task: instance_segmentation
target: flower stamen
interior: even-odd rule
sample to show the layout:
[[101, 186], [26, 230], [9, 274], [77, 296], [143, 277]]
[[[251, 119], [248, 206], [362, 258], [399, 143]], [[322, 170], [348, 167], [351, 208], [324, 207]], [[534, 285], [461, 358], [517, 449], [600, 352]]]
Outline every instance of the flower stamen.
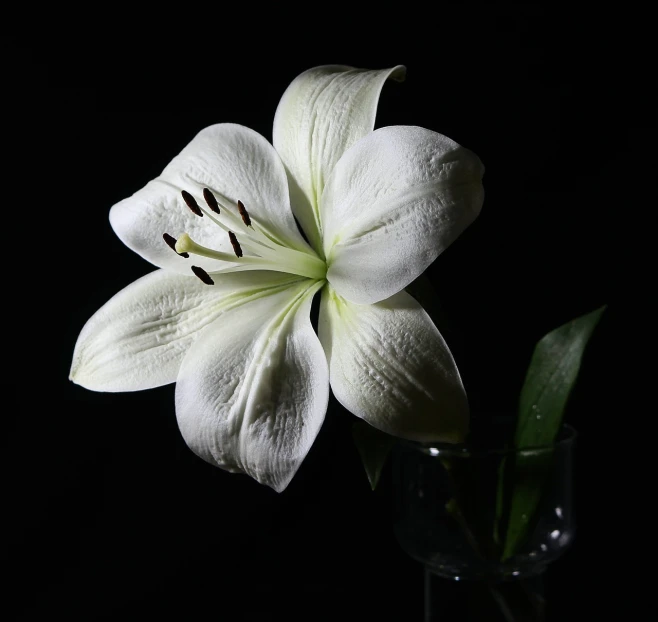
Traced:
[[243, 252], [238, 241], [236, 236], [235, 235], [232, 231], [228, 231], [230, 241], [233, 247], [235, 253], [238, 258], [240, 258], [243, 256]]
[[[264, 234], [259, 228], [257, 223], [253, 223], [242, 201], [238, 200], [238, 210], [240, 212], [240, 218], [232, 212], [227, 203], [225, 196], [220, 201], [210, 189], [204, 187], [203, 194], [204, 198], [210, 209], [218, 215], [220, 214], [220, 204], [223, 210], [221, 211], [222, 217], [228, 223], [226, 224], [216, 218], [197, 203], [190, 194], [186, 192], [185, 201], [193, 212], [198, 215], [197, 209], [204, 215], [209, 217], [210, 219], [227, 233], [232, 229], [249, 237], [252, 243], [261, 248], [265, 247], [270, 249], [287, 248], [270, 236]], [[245, 244], [248, 249], [249, 245]]]
[[193, 273], [204, 283], [208, 285], [214, 285], [214, 281], [206, 271], [201, 268], [197, 266], [191, 266]]
[[[270, 270], [303, 276], [315, 279], [325, 279], [327, 267], [325, 262], [312, 252], [305, 252], [292, 248], [261, 231], [257, 222], [253, 222], [241, 200], [236, 201], [239, 215], [227, 205], [227, 199], [220, 194], [219, 198], [208, 188], [204, 188], [202, 192], [207, 208], [203, 207], [188, 191], [181, 191], [182, 197], [188, 208], [197, 216], [205, 216], [228, 234], [235, 255], [202, 246], [193, 241], [187, 233], [183, 233], [177, 241], [170, 237], [174, 242], [174, 250], [178, 253], [191, 253], [231, 264], [219, 271], [226, 272], [246, 270]], [[245, 257], [243, 248], [249, 253]], [[236, 233], [241, 236], [239, 242]], [[219, 273], [213, 270], [211, 274]]]
[[247, 211], [242, 201], [238, 200], [237, 204], [239, 213], [244, 223], [247, 227], [251, 226], [251, 220]]
[[203, 212], [194, 198], [191, 194], [184, 190], [181, 192], [183, 199], [189, 208], [194, 214], [198, 216], [203, 217]]
[[211, 210], [217, 214], [220, 214], [220, 209], [216, 198], [212, 192], [208, 188], [204, 188], [203, 195], [204, 199]]

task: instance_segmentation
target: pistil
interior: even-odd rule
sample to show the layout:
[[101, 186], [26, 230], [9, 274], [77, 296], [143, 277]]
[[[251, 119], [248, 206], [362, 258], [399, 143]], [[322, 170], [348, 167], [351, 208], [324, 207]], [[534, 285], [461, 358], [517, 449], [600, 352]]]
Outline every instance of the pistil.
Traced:
[[[175, 247], [177, 240], [172, 236], [167, 233], [163, 233], [163, 238], [164, 240], [170, 248], [176, 252], [177, 252]], [[186, 258], [190, 257], [188, 253], [176, 253], [185, 258]]]

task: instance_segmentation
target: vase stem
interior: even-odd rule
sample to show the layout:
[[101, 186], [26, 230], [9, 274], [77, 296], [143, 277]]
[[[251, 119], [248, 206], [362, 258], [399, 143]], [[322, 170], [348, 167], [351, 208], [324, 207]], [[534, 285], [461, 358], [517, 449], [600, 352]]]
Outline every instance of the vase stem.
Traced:
[[494, 583], [483, 581], [455, 581], [438, 576], [429, 568], [425, 566], [424, 583], [424, 622], [440, 622], [458, 619], [463, 622], [480, 622], [484, 619], [488, 622], [546, 622], [546, 607], [542, 574], [527, 578]]

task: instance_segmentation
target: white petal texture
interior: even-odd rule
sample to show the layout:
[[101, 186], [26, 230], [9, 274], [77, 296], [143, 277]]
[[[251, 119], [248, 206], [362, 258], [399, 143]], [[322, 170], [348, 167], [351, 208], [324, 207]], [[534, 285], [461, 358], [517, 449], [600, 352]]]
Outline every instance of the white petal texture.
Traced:
[[[203, 206], [203, 188], [209, 188], [222, 203], [235, 209], [238, 200], [242, 201], [252, 218], [273, 237], [298, 250], [309, 250], [295, 223], [290, 207], [286, 174], [280, 159], [268, 141], [249, 128], [232, 124], [219, 124], [203, 129], [164, 170], [161, 175], [130, 197], [113, 206], [110, 215], [110, 222], [116, 233], [125, 244], [156, 266], [182, 273], [189, 274], [189, 265], [163, 242], [162, 236], [164, 232], [176, 237], [185, 231], [201, 245], [232, 253], [227, 234], [204, 217], [195, 216], [187, 207], [181, 196], [183, 190], [188, 192]], [[224, 266], [215, 259], [201, 258], [195, 263], [208, 271], [220, 269]]]
[[418, 127], [393, 126], [376, 130], [358, 142], [344, 154], [333, 170], [321, 200], [324, 250], [328, 265], [327, 279], [344, 298], [358, 303], [373, 303], [395, 294], [416, 278], [478, 215], [484, 198], [482, 185], [483, 167], [476, 155], [441, 134]]
[[286, 487], [308, 452], [323, 422], [328, 402], [329, 384], [326, 358], [309, 318], [312, 297], [323, 283], [308, 280], [228, 312], [194, 344], [183, 361], [176, 386], [176, 409], [180, 430], [189, 447], [207, 461], [226, 470], [245, 473], [278, 491]]
[[358, 140], [373, 130], [380, 91], [388, 78], [403, 80], [406, 69], [402, 66], [381, 70], [363, 70], [344, 66], [330, 65], [312, 68], [298, 76], [290, 85], [283, 95], [276, 112], [273, 130], [273, 144], [283, 161], [289, 174], [293, 211], [316, 250], [321, 251], [321, 225], [318, 212], [319, 200], [324, 188], [325, 181], [344, 152]]
[[183, 358], [202, 330], [226, 312], [270, 291], [277, 291], [300, 279], [276, 272], [251, 272], [239, 275], [229, 274], [215, 277], [215, 285], [209, 286], [194, 277], [187, 277], [158, 269], [134, 282], [113, 297], [90, 318], [83, 328], [76, 343], [70, 375], [71, 380], [91, 390], [112, 392], [141, 390], [160, 386], [175, 381]]
[[465, 392], [454, 360], [443, 338], [419, 303], [403, 291], [384, 301], [370, 305], [357, 305], [342, 299], [330, 286], [322, 294], [319, 323], [319, 336], [328, 358], [331, 388], [338, 401], [354, 414], [386, 433], [411, 440], [456, 442], [463, 441], [468, 425], [468, 407]]

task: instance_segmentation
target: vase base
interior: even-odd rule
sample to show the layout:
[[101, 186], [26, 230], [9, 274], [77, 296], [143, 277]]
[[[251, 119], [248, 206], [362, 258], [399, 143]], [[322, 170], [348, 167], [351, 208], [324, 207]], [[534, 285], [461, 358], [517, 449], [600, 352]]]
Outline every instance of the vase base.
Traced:
[[493, 563], [489, 565], [482, 562], [476, 565], [470, 564], [449, 563], [442, 559], [437, 560], [418, 560], [424, 564], [426, 569], [439, 577], [455, 581], [482, 581], [490, 583], [498, 583], [523, 580], [539, 576], [546, 570], [546, 564], [536, 564], [526, 565]]

